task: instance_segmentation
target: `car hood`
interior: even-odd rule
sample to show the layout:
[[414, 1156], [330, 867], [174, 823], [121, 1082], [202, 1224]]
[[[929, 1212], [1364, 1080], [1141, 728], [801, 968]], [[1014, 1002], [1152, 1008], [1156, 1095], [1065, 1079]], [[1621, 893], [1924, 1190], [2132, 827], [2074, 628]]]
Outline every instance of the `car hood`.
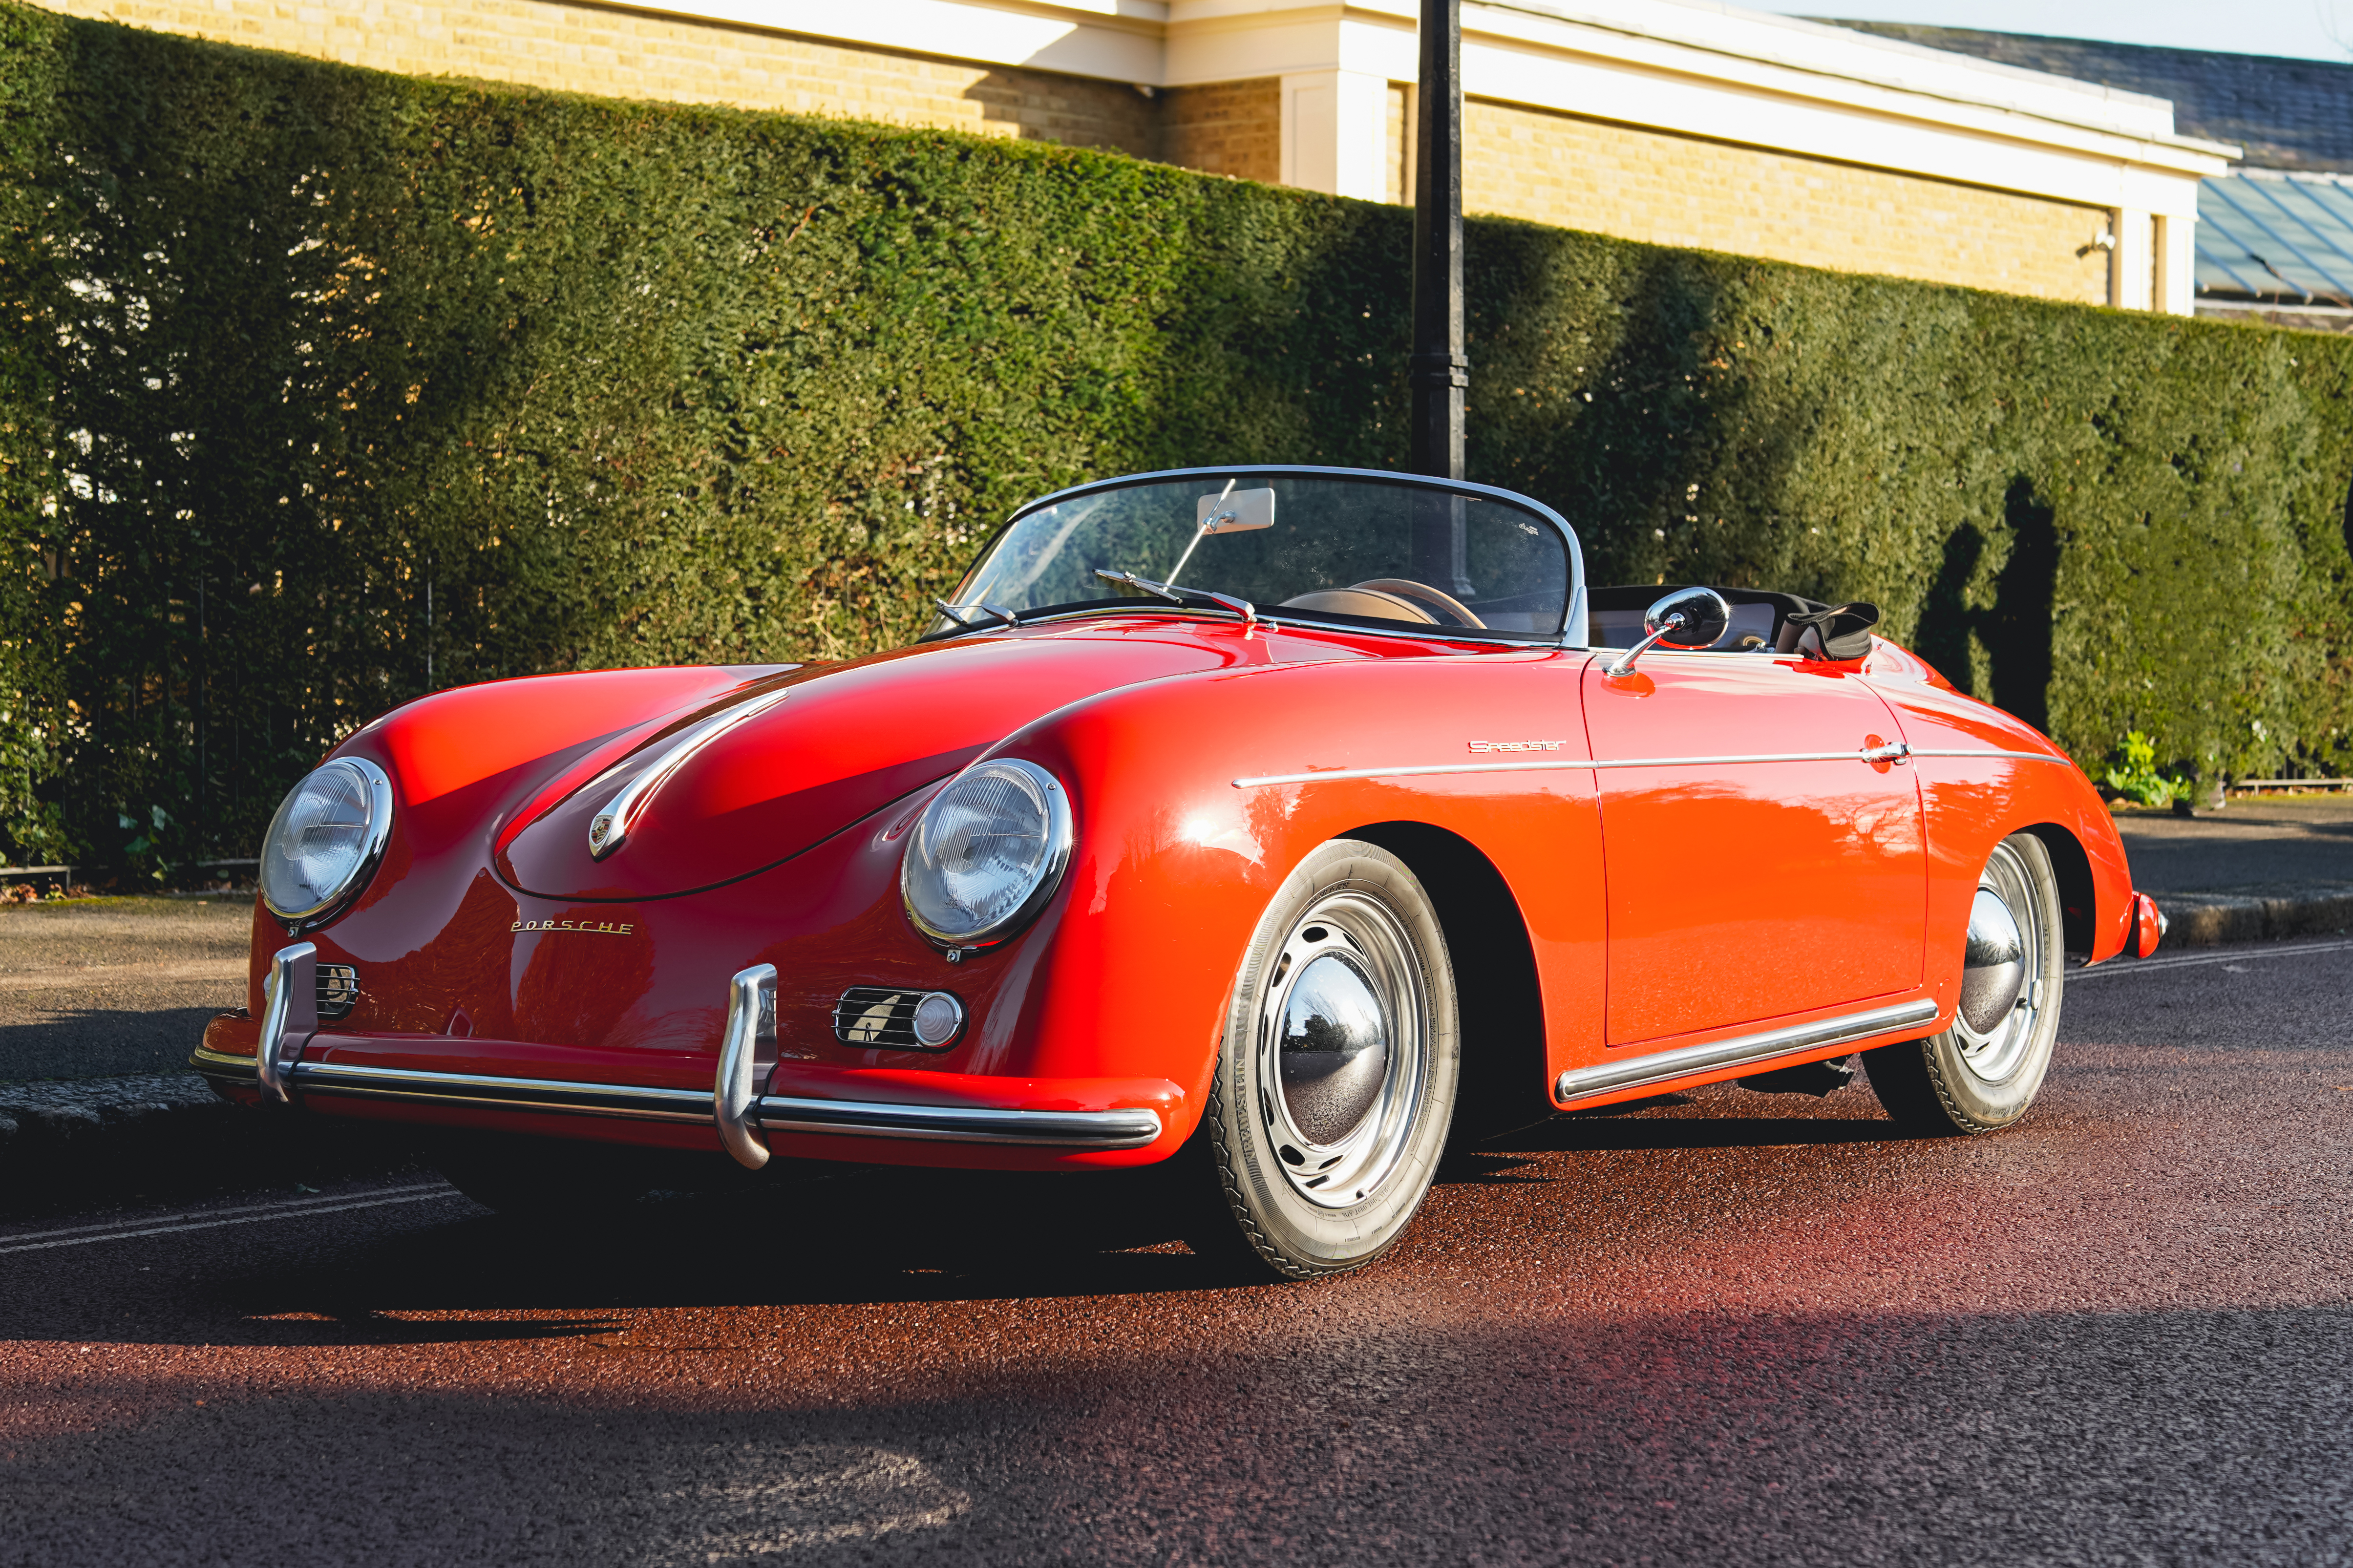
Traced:
[[[640, 731], [617, 751], [589, 755], [547, 789], [501, 837], [494, 852], [498, 874], [518, 890], [552, 899], [629, 900], [691, 892], [754, 874], [789, 858], [849, 824], [953, 773], [1029, 721], [1092, 693], [1158, 678], [1220, 668], [1241, 658], [1233, 636], [1175, 628], [983, 637], [931, 644], [760, 681], [681, 712], [649, 735]], [[591, 854], [591, 826], [642, 774], [649, 775], [620, 842], [599, 858]], [[681, 743], [689, 753], [664, 771]]]

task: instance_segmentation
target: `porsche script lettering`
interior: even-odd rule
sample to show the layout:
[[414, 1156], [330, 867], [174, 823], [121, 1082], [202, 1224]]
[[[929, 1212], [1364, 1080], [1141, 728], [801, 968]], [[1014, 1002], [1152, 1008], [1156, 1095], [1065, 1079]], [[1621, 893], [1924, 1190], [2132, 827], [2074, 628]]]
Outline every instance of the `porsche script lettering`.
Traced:
[[1561, 750], [1566, 742], [1557, 740], [1505, 742], [1474, 741], [1468, 742], [1469, 751], [1473, 753], [1502, 752], [1549, 752]]
[[574, 931], [590, 934], [607, 934], [628, 935], [634, 931], [634, 923], [592, 922], [582, 921], [516, 921], [511, 927], [511, 932], [548, 931]]

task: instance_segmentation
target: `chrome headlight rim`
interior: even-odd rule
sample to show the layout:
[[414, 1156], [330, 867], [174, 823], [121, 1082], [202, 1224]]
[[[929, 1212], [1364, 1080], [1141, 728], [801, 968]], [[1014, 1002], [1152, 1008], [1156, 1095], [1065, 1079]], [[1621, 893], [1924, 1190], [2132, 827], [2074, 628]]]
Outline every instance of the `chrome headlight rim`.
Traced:
[[339, 916], [368, 886], [385, 852], [392, 826], [393, 790], [388, 774], [378, 764], [361, 757], [332, 758], [304, 775], [285, 797], [274, 816], [261, 846], [263, 870], [279, 840], [279, 832], [288, 807], [314, 778], [331, 770], [341, 769], [356, 774], [371, 801], [368, 835], [353, 869], [329, 896], [305, 909], [283, 909], [267, 893], [267, 877], [257, 876], [258, 894], [265, 908], [293, 933], [322, 926]]
[[[948, 952], [991, 948], [1013, 938], [1033, 921], [1060, 887], [1074, 848], [1075, 830], [1068, 793], [1052, 772], [1027, 759], [998, 757], [977, 761], [954, 775], [923, 807], [903, 853], [900, 879], [902, 908], [911, 924], [926, 941]], [[962, 933], [940, 931], [923, 919], [913, 898], [913, 878], [923, 874], [917, 855], [926, 846], [936, 811], [966, 781], [990, 772], [1012, 772], [1029, 779], [1037, 788], [1045, 806], [1045, 847], [1032, 888], [1015, 909], [987, 927]]]

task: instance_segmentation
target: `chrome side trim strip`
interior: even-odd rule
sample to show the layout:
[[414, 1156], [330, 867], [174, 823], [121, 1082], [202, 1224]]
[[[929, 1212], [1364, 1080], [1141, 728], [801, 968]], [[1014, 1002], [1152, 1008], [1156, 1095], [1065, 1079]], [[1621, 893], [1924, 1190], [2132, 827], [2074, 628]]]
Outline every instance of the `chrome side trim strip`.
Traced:
[[1904, 756], [1887, 755], [1888, 747], [1871, 751], [1829, 752], [1588, 760], [1568, 759], [1505, 763], [1469, 763], [1362, 768], [1242, 777], [1229, 781], [1237, 788], [1335, 781], [1453, 774], [1725, 765], [1849, 760], [1875, 763], [1885, 762], [1900, 763], [1907, 757], [1970, 757], [2011, 758], [2064, 763], [2069, 759], [2038, 752], [1965, 750], [1908, 750]]
[[755, 1050], [765, 998], [772, 998], [778, 973], [774, 964], [765, 963], [746, 968], [731, 977], [729, 1005], [712, 1097], [713, 1114], [723, 1144], [738, 1163], [754, 1171], [764, 1167], [770, 1159], [769, 1148], [751, 1124], [748, 1115], [756, 1095], [754, 1081]]
[[420, 1100], [514, 1109], [565, 1111], [673, 1121], [709, 1122], [712, 1115], [712, 1099], [704, 1091], [464, 1074], [343, 1064], [300, 1063], [294, 1070], [295, 1085], [306, 1093], [327, 1093], [356, 1098]]
[[783, 702], [792, 692], [791, 687], [755, 697], [699, 722], [673, 740], [669, 748], [626, 785], [592, 819], [589, 831], [589, 846], [592, 860], [602, 860], [621, 845], [635, 816], [654, 791], [699, 751], [729, 730]]
[[1556, 1083], [1556, 1098], [1563, 1103], [1723, 1068], [1750, 1065], [1811, 1047], [1863, 1038], [1932, 1020], [1939, 1010], [1935, 1001], [1923, 998], [1868, 1011], [1564, 1071]]
[[773, 1097], [759, 1100], [758, 1121], [768, 1130], [1016, 1145], [1114, 1150], [1145, 1147], [1159, 1139], [1163, 1126], [1158, 1112], [1142, 1108], [1096, 1111], [1052, 1111], [939, 1107]]

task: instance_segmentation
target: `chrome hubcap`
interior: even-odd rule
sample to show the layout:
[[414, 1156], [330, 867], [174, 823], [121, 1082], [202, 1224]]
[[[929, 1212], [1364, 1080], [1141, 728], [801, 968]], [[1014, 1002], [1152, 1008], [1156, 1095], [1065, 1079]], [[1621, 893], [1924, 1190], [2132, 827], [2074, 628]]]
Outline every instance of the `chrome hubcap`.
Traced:
[[1271, 1146], [1294, 1191], [1322, 1207], [1345, 1207], [1366, 1199], [1393, 1168], [1409, 1141], [1423, 1094], [1430, 1037], [1427, 991], [1407, 932], [1387, 906], [1360, 893], [1342, 891], [1325, 896], [1295, 922], [1271, 968], [1260, 1009], [1258, 1040], [1261, 1118]]
[[1962, 986], [1953, 1026], [1966, 1067], [1973, 1076], [1989, 1084], [2000, 1084], [2012, 1076], [2030, 1054], [2042, 1014], [2057, 1004], [2054, 980], [2043, 976], [2051, 932], [2021, 858], [2007, 844], [1998, 846], [1980, 879], [1973, 901], [1966, 942]]
[[1997, 891], [1982, 886], [1976, 891], [1966, 942], [1965, 965], [1958, 1005], [1962, 1016], [1980, 1035], [1990, 1035], [2000, 1027], [2013, 1010], [2025, 981], [2026, 963], [2022, 933]]

